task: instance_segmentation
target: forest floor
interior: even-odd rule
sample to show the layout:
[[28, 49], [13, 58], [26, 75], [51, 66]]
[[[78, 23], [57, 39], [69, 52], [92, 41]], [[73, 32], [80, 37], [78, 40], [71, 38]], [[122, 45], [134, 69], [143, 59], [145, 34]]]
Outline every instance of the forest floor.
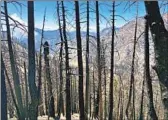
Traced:
[[[71, 120], [79, 120], [79, 114], [74, 114], [73, 113], [72, 118]], [[38, 120], [48, 120], [48, 119], [48, 116], [40, 116], [39, 115]], [[61, 116], [60, 120], [65, 120], [67, 119], [63, 116]], [[8, 119], [11, 120], [17, 120], [17, 118], [10, 118], [12, 119]], [[49, 120], [53, 120], [55, 119], [51, 118]]]

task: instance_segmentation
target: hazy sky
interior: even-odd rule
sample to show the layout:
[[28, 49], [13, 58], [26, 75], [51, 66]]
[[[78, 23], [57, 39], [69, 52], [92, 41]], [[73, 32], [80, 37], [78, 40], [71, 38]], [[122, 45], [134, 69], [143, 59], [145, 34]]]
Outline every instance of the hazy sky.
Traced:
[[[45, 29], [48, 30], [54, 30], [58, 28], [56, 12], [56, 1], [36, 1], [34, 2], [35, 8], [35, 26], [38, 28], [42, 28], [42, 24], [45, 7], [47, 9], [46, 22]], [[126, 7], [127, 2], [122, 2], [122, 4], [120, 0], [120, 2], [116, 2], [116, 15], [120, 15], [116, 17], [116, 27], [120, 27], [122, 26], [129, 21], [134, 19], [136, 15], [137, 7], [137, 3], [134, 4], [131, 8], [126, 11], [125, 12], [125, 8], [128, 8], [128, 4]], [[99, 5], [100, 15], [100, 28], [102, 29], [111, 25], [107, 24], [110, 22], [111, 16], [112, 2], [107, 1], [105, 2], [99, 2], [100, 6]], [[25, 5], [21, 7], [17, 6], [19, 5], [14, 5], [10, 3], [8, 6], [8, 10], [10, 15], [14, 18], [18, 20], [27, 24], [27, 2], [25, 1], [20, 2]], [[74, 2], [70, 2], [66, 1], [68, 2], [64, 2], [67, 12], [67, 19], [68, 23], [71, 23], [71, 25], [67, 25], [69, 30], [74, 30], [75, 24], [74, 25], [75, 17], [74, 19], [75, 14], [74, 7]], [[93, 2], [90, 2], [90, 29], [91, 31], [95, 31], [96, 27], [95, 26], [95, 11], [94, 13], [95, 7], [95, 1], [91, 1]], [[86, 2], [80, 2], [80, 5], [81, 21], [86, 21]], [[139, 1], [138, 4], [138, 12], [139, 16], [143, 16], [146, 14], [143, 1]], [[84, 30], [85, 30], [86, 23], [82, 23], [81, 27], [83, 31]], [[124, 20], [120, 17], [118, 17], [121, 16], [126, 20]]]

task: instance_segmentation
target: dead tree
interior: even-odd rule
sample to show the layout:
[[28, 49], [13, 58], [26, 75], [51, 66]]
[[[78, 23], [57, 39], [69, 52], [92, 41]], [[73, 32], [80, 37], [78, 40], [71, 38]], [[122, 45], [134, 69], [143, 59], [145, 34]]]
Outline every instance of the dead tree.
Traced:
[[142, 89], [141, 100], [140, 107], [140, 111], [139, 120], [144, 120], [143, 109], [144, 95], [144, 88], [145, 80], [143, 80]]
[[[43, 24], [41, 34], [40, 48], [39, 55], [39, 59], [37, 61], [38, 65], [39, 63], [38, 68], [38, 88], [37, 92], [38, 96], [38, 105], [40, 105], [40, 103], [44, 103], [42, 101], [41, 91], [42, 81], [42, 49], [44, 36], [44, 32], [45, 22], [46, 14], [46, 10], [45, 8], [43, 20]], [[44, 110], [43, 106], [41, 107], [39, 107], [40, 115], [44, 115]]]
[[63, 70], [63, 67], [62, 69], [63, 63], [63, 44], [64, 40], [63, 42], [63, 37], [61, 25], [60, 16], [61, 18], [59, 9], [60, 7], [59, 8], [59, 3], [57, 0], [57, 15], [59, 26], [59, 31], [61, 42], [61, 44], [59, 56], [59, 67], [60, 71], [59, 69], [60, 75], [60, 88], [59, 93], [60, 91], [59, 102], [58, 115], [60, 118], [60, 114], [63, 113], [64, 116], [64, 107], [63, 102], [64, 104], [63, 99], [63, 72], [62, 74]]
[[70, 73], [69, 69], [70, 71], [69, 63], [69, 59], [68, 44], [66, 32], [66, 23], [65, 14], [64, 3], [62, 0], [61, 4], [62, 2], [62, 11], [63, 25], [63, 34], [65, 46], [65, 58], [66, 72], [66, 118], [67, 120], [71, 120], [71, 102], [70, 87]]
[[26, 98], [25, 102], [26, 100], [25, 104], [26, 118], [28, 118], [28, 98], [29, 100], [28, 93], [28, 85], [27, 76], [26, 63], [24, 61], [24, 70], [25, 84], [25, 98], [26, 96], [25, 100]]
[[5, 0], [4, 2], [5, 18], [7, 30], [7, 34], [8, 44], [9, 54], [11, 67], [13, 80], [14, 84], [14, 88], [16, 96], [16, 98], [18, 106], [20, 113], [23, 113], [19, 115], [18, 114], [18, 119], [21, 120], [25, 118], [24, 113], [24, 111], [22, 97], [20, 83], [19, 75], [17, 69], [16, 70], [17, 65], [16, 67], [16, 62], [15, 60], [12, 46], [11, 35], [8, 16], [7, 2]]
[[38, 112], [38, 97], [36, 83], [36, 73], [35, 56], [35, 46], [34, 29], [34, 2], [32, 1], [28, 1], [28, 78], [29, 88], [31, 99], [31, 103], [29, 107], [29, 119], [36, 120], [37, 120]]
[[80, 25], [80, 18], [79, 5], [78, 1], [75, 1], [75, 9], [76, 25], [76, 31], [77, 47], [77, 51], [78, 63], [78, 67], [79, 83], [79, 88], [78, 86], [79, 94], [79, 102], [80, 116], [80, 120], [85, 120], [84, 106], [84, 102], [83, 89], [83, 68], [82, 53], [82, 44], [81, 40]]
[[111, 49], [111, 63], [110, 78], [110, 87], [109, 85], [110, 89], [110, 91], [109, 95], [110, 93], [109, 98], [110, 96], [109, 103], [110, 103], [109, 110], [109, 116], [108, 120], [112, 120], [113, 118], [113, 103], [114, 105], [113, 100], [114, 102], [113, 97], [113, 83], [114, 79], [113, 81], [114, 77], [114, 40], [115, 26], [115, 2], [113, 2], [113, 6], [112, 19], [112, 34]]
[[93, 120], [93, 117], [96, 117], [96, 97], [95, 90], [96, 92], [95, 87], [95, 78], [94, 69], [94, 65], [93, 67], [93, 73], [92, 77], [93, 85], [93, 104], [94, 108], [93, 106], [92, 120]]
[[44, 43], [44, 55], [45, 67], [46, 79], [48, 84], [47, 88], [48, 86], [48, 108], [49, 106], [48, 111], [48, 116], [51, 117], [55, 118], [55, 109], [54, 105], [55, 107], [54, 102], [54, 97], [52, 91], [52, 85], [50, 72], [49, 57], [49, 45], [47, 41]]
[[[3, 59], [1, 61], [4, 66], [5, 74], [6, 78], [9, 88], [13, 102], [16, 109], [16, 112], [19, 117], [20, 115], [20, 111], [17, 104], [17, 101], [16, 101], [14, 92], [12, 88], [12, 85], [7, 72]], [[14, 117], [11, 115], [10, 113], [10, 117]], [[9, 109], [11, 110], [13, 109]], [[2, 65], [2, 67], [3, 67], [3, 66]], [[10, 111], [10, 112], [11, 112], [12, 111]]]
[[149, 16], [149, 20], [148, 20], [150, 28], [151, 31], [154, 44], [155, 54], [156, 65], [155, 68], [157, 74], [160, 82], [161, 92], [161, 96], [164, 107], [164, 111], [165, 117], [164, 119], [168, 119], [168, 71], [168, 50], [168, 32], [165, 27], [165, 25], [160, 13], [160, 9], [158, 3], [158, 1], [145, 1], [145, 5], [146, 11]]
[[97, 102], [97, 111], [96, 116], [98, 116], [100, 120], [104, 119], [103, 118], [103, 114], [102, 110], [103, 112], [102, 103], [102, 90], [101, 86], [102, 88], [101, 81], [102, 83], [101, 78], [101, 64], [100, 51], [101, 47], [100, 49], [100, 31], [99, 16], [99, 3], [100, 2], [96, 1], [96, 23], [97, 37], [97, 61], [98, 75], [98, 87]]
[[102, 52], [103, 50], [102, 55], [103, 53], [102, 57], [103, 61], [102, 60], [103, 64], [102, 63], [103, 68], [104, 80], [104, 120], [106, 120], [107, 114], [107, 83], [106, 79], [107, 81], [106, 68], [106, 53], [105, 55], [106, 51], [106, 47], [104, 41], [106, 40], [103, 40], [102, 47], [103, 45]]
[[89, 1], [87, 1], [87, 28], [86, 33], [87, 31], [86, 36], [86, 87], [85, 96], [86, 94], [85, 99], [85, 106], [86, 120], [88, 119], [88, 115], [89, 101], [90, 91], [89, 93], [90, 88], [89, 83]]
[[[137, 36], [137, 21], [138, 17], [136, 17], [135, 26], [134, 38], [133, 51], [132, 58], [131, 71], [130, 84], [129, 95], [128, 102], [126, 108], [126, 115], [127, 119], [131, 119], [129, 113], [132, 112], [132, 116], [133, 114], [132, 118], [135, 119], [135, 100], [134, 102], [135, 96], [134, 98], [135, 94], [135, 86], [134, 82], [135, 80], [134, 76], [135, 70], [134, 71], [135, 67], [134, 68], [135, 64], [135, 54], [136, 50]], [[130, 107], [131, 103], [131, 100], [133, 100], [133, 106], [130, 112], [129, 112], [131, 105]]]
[[149, 55], [149, 39], [148, 30], [149, 32], [148, 17], [150, 16], [145, 16], [146, 21], [145, 26], [145, 49], [144, 47], [145, 51], [145, 59], [144, 57], [145, 61], [145, 76], [147, 84], [147, 89], [149, 100], [149, 111], [150, 117], [154, 120], [158, 120], [158, 118], [156, 114], [156, 112], [154, 108], [153, 97], [152, 82], [150, 75], [150, 67], [149, 58], [150, 60]]
[[7, 93], [6, 89], [5, 76], [5, 67], [4, 62], [2, 56], [2, 52], [1, 55], [1, 103], [2, 101], [1, 110], [1, 119], [7, 120]]

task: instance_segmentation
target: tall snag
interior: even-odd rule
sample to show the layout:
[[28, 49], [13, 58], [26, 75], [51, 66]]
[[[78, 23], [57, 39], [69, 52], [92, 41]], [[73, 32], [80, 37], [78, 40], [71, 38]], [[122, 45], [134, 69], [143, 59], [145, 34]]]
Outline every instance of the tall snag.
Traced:
[[76, 16], [75, 14], [76, 20], [76, 31], [77, 47], [77, 51], [78, 63], [78, 67], [79, 83], [79, 88], [78, 86], [79, 94], [79, 102], [80, 116], [80, 120], [85, 120], [84, 105], [83, 89], [83, 68], [82, 53], [82, 44], [81, 40], [80, 25], [80, 18], [79, 5], [78, 1], [75, 1], [75, 12]]
[[66, 118], [67, 120], [71, 120], [71, 102], [70, 87], [70, 74], [69, 59], [68, 44], [66, 32], [66, 23], [65, 14], [64, 3], [62, 0], [61, 4], [62, 2], [62, 10], [63, 24], [63, 34], [65, 46], [65, 58], [66, 72]]
[[[131, 117], [135, 120], [135, 100], [134, 102], [135, 98], [135, 88], [134, 79], [135, 81], [134, 74], [135, 58], [136, 47], [137, 39], [137, 22], [138, 16], [136, 16], [135, 26], [134, 39], [133, 51], [132, 58], [131, 70], [130, 83], [129, 95], [128, 102], [126, 108], [126, 115], [127, 119], [131, 119]], [[129, 111], [131, 103], [131, 100], [133, 100], [133, 105], [131, 110]], [[132, 114], [129, 114], [130, 113]]]
[[38, 97], [36, 83], [36, 73], [35, 56], [35, 46], [34, 29], [34, 2], [32, 1], [28, 1], [28, 79], [30, 95], [31, 99], [31, 103], [29, 107], [29, 119], [33, 120], [37, 120], [38, 112]]
[[107, 45], [105, 43], [105, 39], [103, 39], [102, 42], [102, 64], [103, 72], [104, 86], [104, 116], [103, 116], [105, 120], [106, 120], [107, 114], [107, 80], [106, 77], [107, 79], [106, 70], [106, 57], [105, 59], [106, 55], [105, 52], [106, 54], [106, 49]]
[[85, 99], [85, 107], [86, 119], [88, 119], [88, 115], [89, 101], [90, 92], [89, 89], [90, 91], [89, 80], [89, 1], [87, 1], [87, 29], [86, 33], [87, 31], [86, 36], [86, 87], [85, 96], [86, 94]]
[[145, 26], [145, 44], [144, 48], [145, 50], [145, 59], [144, 57], [145, 61], [145, 76], [147, 84], [147, 89], [149, 100], [149, 112], [150, 116], [152, 119], [153, 120], [158, 120], [158, 118], [156, 114], [156, 112], [154, 108], [153, 97], [152, 82], [150, 75], [150, 67], [149, 58], [150, 60], [149, 55], [149, 39], [148, 30], [149, 32], [148, 17], [150, 16], [145, 16], [146, 21]]
[[27, 74], [26, 67], [26, 63], [24, 61], [24, 70], [25, 84], [25, 100], [26, 98], [25, 103], [25, 108], [26, 114], [26, 118], [28, 118], [28, 98], [29, 100], [28, 93], [28, 87]]
[[158, 1], [145, 1], [145, 6], [147, 14], [149, 14], [149, 19], [148, 21], [152, 35], [153, 40], [154, 44], [155, 54], [156, 65], [155, 66], [155, 70], [158, 76], [160, 82], [161, 94], [161, 98], [164, 106], [164, 110], [165, 118], [163, 119], [168, 119], [168, 53], [167, 55], [168, 51], [168, 31], [166, 30], [164, 22], [160, 13], [160, 9], [159, 6]]
[[96, 114], [97, 114], [96, 117], [98, 114], [99, 119], [102, 120], [103, 118], [103, 114], [102, 99], [102, 90], [101, 86], [102, 88], [101, 81], [101, 70], [102, 72], [101, 68], [101, 64], [100, 51], [101, 51], [100, 48], [101, 50], [100, 43], [100, 31], [99, 16], [99, 3], [100, 2], [96, 1], [96, 23], [97, 37], [97, 61], [98, 75], [98, 87], [97, 102], [97, 110], [98, 110]]
[[[42, 104], [42, 99], [43, 99], [41, 95], [42, 80], [42, 48], [44, 36], [44, 32], [45, 22], [46, 14], [46, 10], [45, 8], [43, 20], [43, 24], [41, 34], [40, 49], [39, 54], [38, 65], [39, 63], [38, 70], [38, 87], [37, 91], [38, 97], [38, 104], [39, 106], [41, 102]], [[44, 114], [44, 110], [43, 106], [39, 108], [40, 113], [41, 115]]]
[[144, 95], [144, 88], [145, 80], [143, 80], [142, 88], [142, 92], [140, 106], [140, 111], [139, 120], [143, 120], [144, 118], [143, 109]]
[[1, 55], [1, 103], [4, 103], [2, 104], [1, 104], [1, 120], [2, 120], [2, 119], [7, 120], [7, 93], [6, 89], [5, 76], [5, 67], [4, 62], [2, 56], [2, 52]]
[[63, 102], [64, 104], [63, 99], [63, 90], [62, 92], [63, 88], [63, 72], [62, 74], [63, 70], [63, 67], [62, 69], [63, 63], [63, 38], [61, 24], [60, 18], [60, 14], [59, 7], [60, 9], [59, 5], [59, 3], [57, 0], [57, 15], [59, 26], [59, 31], [61, 42], [61, 44], [59, 56], [59, 65], [60, 79], [60, 88], [59, 93], [60, 91], [59, 99], [59, 103], [58, 114], [59, 118], [62, 112], [64, 116], [64, 107]]
[[14, 54], [12, 46], [11, 34], [10, 29], [9, 21], [8, 16], [7, 1], [4, 1], [4, 2], [5, 18], [7, 30], [7, 34], [8, 44], [9, 53], [11, 68], [14, 85], [14, 88], [16, 96], [16, 98], [18, 106], [20, 113], [23, 113], [19, 115], [18, 114], [18, 119], [21, 120], [25, 118], [24, 113], [24, 111], [22, 97], [20, 83], [19, 75], [16, 66], [17, 68], [15, 58], [14, 59]]
[[113, 97], [113, 87], [114, 73], [114, 40], [115, 26], [115, 2], [113, 2], [113, 6], [112, 21], [112, 34], [111, 49], [111, 63], [110, 78], [110, 87], [109, 85], [110, 89], [110, 91], [109, 95], [110, 93], [109, 97], [110, 99], [109, 100], [110, 104], [109, 109], [109, 116], [108, 120], [112, 120], [113, 118], [113, 100], [114, 102]]
[[47, 41], [44, 43], [44, 54], [45, 68], [46, 78], [48, 85], [48, 95], [49, 93], [48, 98], [48, 106], [49, 104], [48, 113], [49, 117], [51, 117], [55, 118], [55, 109], [54, 105], [55, 107], [54, 102], [54, 97], [52, 91], [52, 84], [50, 72], [49, 57], [49, 45]]

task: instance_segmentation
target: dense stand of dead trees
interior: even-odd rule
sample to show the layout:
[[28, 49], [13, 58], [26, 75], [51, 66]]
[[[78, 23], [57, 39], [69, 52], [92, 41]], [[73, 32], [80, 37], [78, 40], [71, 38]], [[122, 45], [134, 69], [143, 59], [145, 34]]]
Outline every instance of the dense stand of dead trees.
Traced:
[[[119, 75], [119, 81], [117, 107], [116, 111], [114, 111], [115, 107], [114, 96], [114, 82], [116, 78], [114, 71], [115, 66], [114, 64], [115, 60], [114, 56], [115, 26], [115, 14], [116, 6], [115, 2], [112, 2], [112, 18], [111, 39], [110, 70], [109, 72], [106, 65], [105, 44], [100, 35], [100, 21], [99, 2], [95, 1], [96, 29], [96, 67], [90, 61], [90, 40], [89, 36], [90, 20], [90, 5], [88, 0], [86, 3], [86, 56], [86, 65], [85, 63], [86, 70], [84, 74], [82, 50], [81, 26], [79, 2], [75, 0], [75, 15], [77, 56], [78, 70], [71, 68], [70, 63], [70, 49], [67, 34], [67, 29], [66, 12], [64, 2], [65, 1], [57, 2], [57, 16], [59, 28], [60, 40], [59, 62], [54, 63], [60, 65], [55, 65], [56, 68], [56, 77], [58, 73], [57, 69], [59, 69], [59, 78], [56, 78], [57, 85], [53, 86], [53, 82], [51, 72], [51, 67], [52, 61], [50, 61], [49, 45], [47, 41], [43, 45], [45, 20], [46, 12], [45, 12], [44, 16], [39, 56], [35, 56], [36, 53], [35, 46], [34, 27], [34, 1], [27, 1], [28, 7], [28, 64], [24, 63], [24, 78], [18, 70], [18, 66], [12, 42], [11, 32], [9, 20], [9, 16], [7, 2], [4, 0], [4, 12], [6, 24], [7, 36], [7, 43], [9, 54], [9, 58], [11, 70], [13, 87], [9, 76], [9, 72], [6, 68], [6, 64], [4, 61], [3, 53], [1, 53], [1, 89], [3, 92], [2, 98], [4, 103], [2, 112], [3, 118], [7, 119], [7, 97], [6, 92], [8, 86], [18, 119], [22, 120], [26, 119], [37, 120], [40, 104], [43, 104], [42, 87], [42, 83], [44, 86], [44, 101], [45, 107], [42, 107], [42, 114], [46, 114], [50, 117], [56, 118], [56, 110], [60, 119], [61, 114], [66, 115], [66, 120], [71, 120], [71, 115], [74, 113], [80, 113], [80, 120], [86, 120], [96, 118], [101, 120], [106, 119], [110, 120], [115, 119], [124, 119], [126, 114], [127, 119], [135, 120], [137, 118], [141, 120], [145, 119], [144, 109], [145, 85], [147, 89], [149, 109], [149, 114], [152, 120], [158, 120], [159, 116], [154, 105], [154, 101], [152, 85], [152, 79], [150, 75], [149, 50], [149, 36], [148, 32], [150, 27], [152, 35], [156, 57], [156, 65], [154, 68], [158, 76], [160, 82], [161, 92], [161, 97], [164, 108], [164, 119], [168, 119], [168, 71], [168, 54], [168, 33], [164, 25], [163, 20], [160, 14], [158, 3], [157, 1], [150, 2], [150, 1], [144, 3], [148, 14], [145, 18], [145, 27], [144, 64], [144, 78], [143, 78], [141, 98], [139, 107], [140, 111], [136, 113], [135, 104], [135, 66], [137, 35], [138, 17], [136, 17], [132, 59], [128, 99], [129, 101], [125, 100], [125, 95], [121, 75]], [[57, 89], [57, 109], [55, 108], [54, 86]], [[107, 85], [108, 74], [110, 75], [109, 94], [107, 91]], [[36, 74], [36, 64], [38, 64], [38, 78]], [[20, 85], [22, 77], [23, 78], [25, 85]], [[42, 58], [42, 48], [44, 48], [44, 58]], [[43, 63], [44, 59], [45, 72], [42, 69]], [[126, 111], [124, 108], [125, 101], [127, 102]], [[85, 81], [86, 83], [84, 88], [84, 75], [86, 77]], [[45, 73], [44, 78], [41, 72]], [[154, 12], [152, 8], [156, 8]], [[66, 96], [64, 99], [64, 91]], [[78, 83], [76, 78], [76, 77], [78, 77]], [[93, 69], [90, 69], [92, 65]], [[65, 77], [65, 83], [63, 82]], [[65, 91], [64, 88], [64, 83], [65, 85]], [[75, 75], [72, 73], [75, 72]], [[66, 112], [64, 113], [65, 108]]]

